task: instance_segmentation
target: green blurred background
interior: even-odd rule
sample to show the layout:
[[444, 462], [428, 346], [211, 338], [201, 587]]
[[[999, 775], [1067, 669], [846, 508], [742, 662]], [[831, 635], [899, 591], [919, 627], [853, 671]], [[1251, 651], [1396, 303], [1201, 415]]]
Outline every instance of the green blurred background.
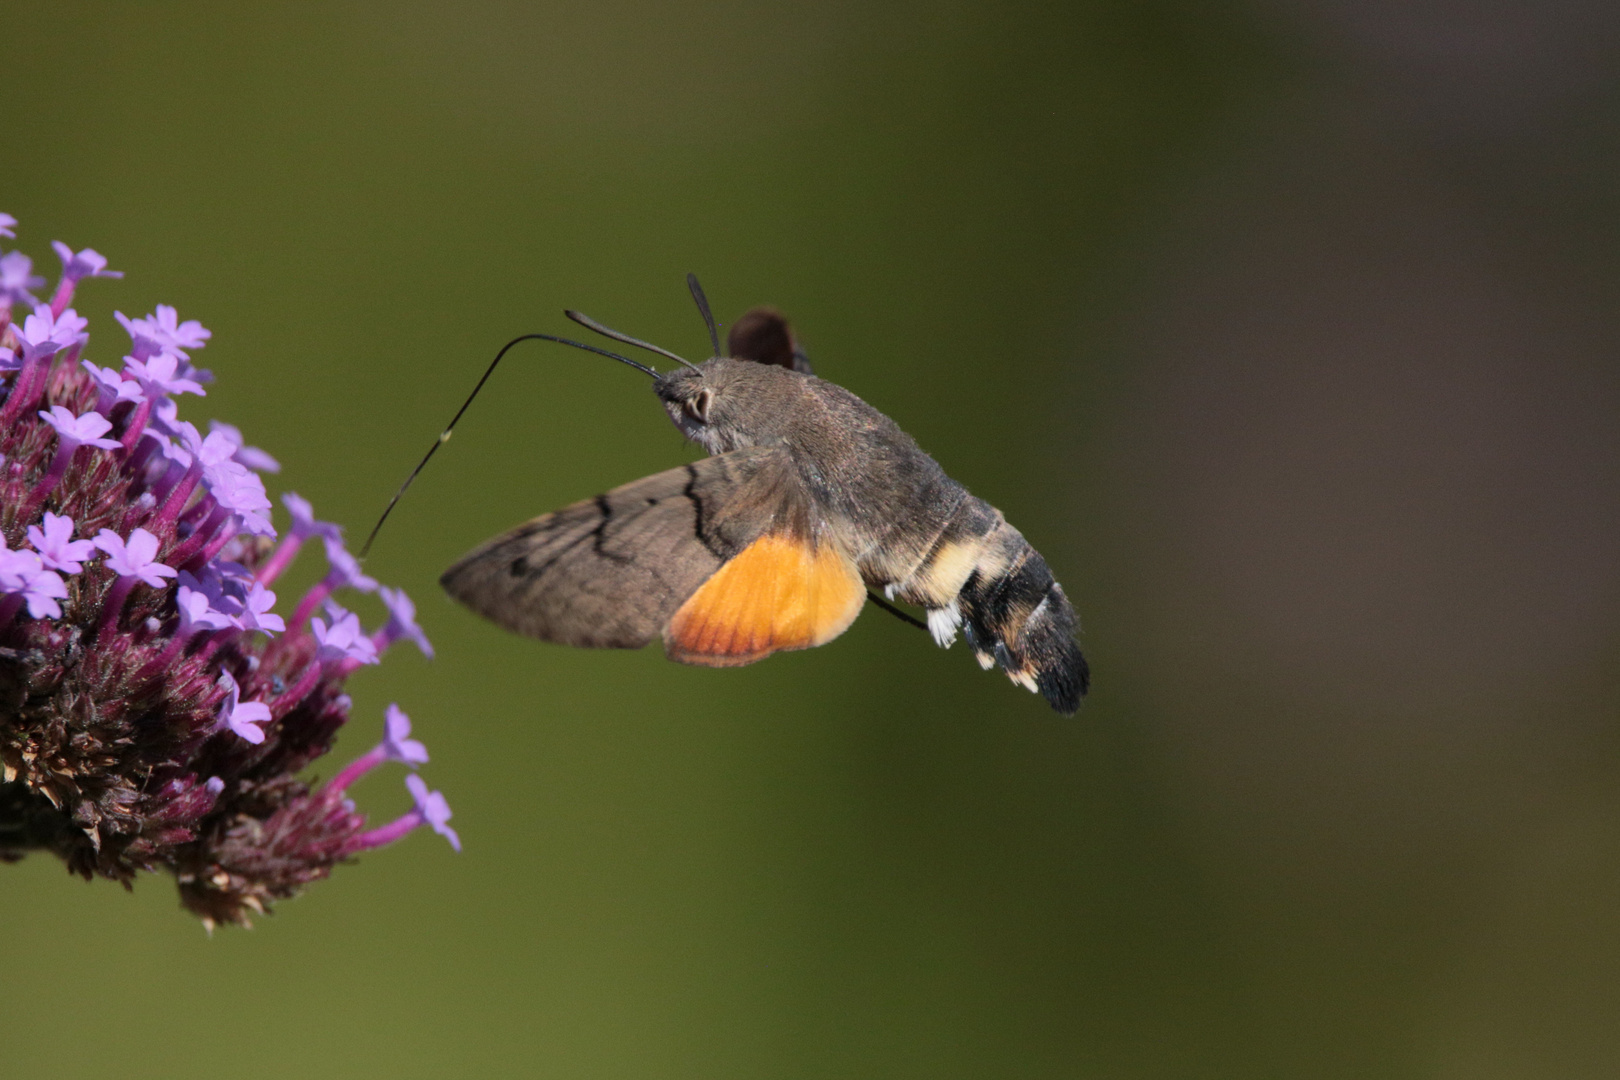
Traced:
[[[831, 646], [726, 673], [682, 668], [658, 655], [570, 651], [504, 635], [443, 598], [435, 577], [461, 553], [514, 522], [692, 457], [635, 374], [609, 362], [537, 346], [513, 358], [389, 523], [367, 568], [415, 596], [438, 659], [397, 652], [351, 680], [356, 714], [335, 761], [369, 747], [391, 700], [413, 715], [466, 846], [459, 857], [429, 834], [363, 858], [251, 929], [205, 936], [163, 879], [85, 885], [42, 856], [0, 870], [0, 1075], [58, 1077], [1605, 1077], [1620, 1075], [1620, 364], [1620, 31], [1612, 4], [1471, 2], [658, 4], [68, 4], [8, 8], [0, 133], [9, 154], [0, 199], [42, 271], [55, 274], [49, 239], [98, 248], [128, 277], [81, 288], [95, 360], [115, 362], [125, 340], [110, 316], [170, 301], [216, 334], [200, 359], [219, 379], [183, 416], [229, 420], [284, 463], [271, 491], [297, 490], [359, 537], [501, 343], [523, 331], [566, 331], [565, 305], [692, 356], [706, 351], [681, 275], [698, 271], [723, 321], [762, 301], [788, 310], [820, 372], [886, 411], [1043, 550], [1081, 612], [1096, 690], [1075, 720], [874, 609]], [[380, 820], [407, 802], [392, 775], [356, 792]]]

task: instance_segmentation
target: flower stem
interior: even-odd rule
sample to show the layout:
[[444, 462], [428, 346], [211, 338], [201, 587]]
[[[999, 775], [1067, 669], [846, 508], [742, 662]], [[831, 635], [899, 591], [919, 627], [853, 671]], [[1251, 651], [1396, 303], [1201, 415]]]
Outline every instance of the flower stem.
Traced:
[[116, 628], [124, 604], [137, 579], [134, 575], [118, 576], [104, 598], [102, 617], [91, 643], [99, 642], [105, 634]]
[[19, 371], [12, 385], [11, 391], [0, 411], [0, 430], [9, 431], [22, 413], [32, 405], [42, 387], [36, 387], [34, 383], [39, 382], [38, 373], [48, 368], [48, 360], [36, 357], [27, 361]]
[[425, 823], [425, 818], [420, 810], [412, 810], [387, 825], [365, 832], [354, 838], [350, 845], [351, 850], [368, 850], [387, 845], [400, 839]]
[[186, 566], [199, 551], [207, 546], [210, 540], [230, 516], [229, 512], [215, 502], [212, 495], [208, 494], [199, 499], [196, 507], [203, 507], [208, 516], [188, 536], [166, 555], [169, 564], [177, 568]]
[[280, 695], [271, 707], [273, 712], [278, 716], [282, 715], [293, 708], [314, 689], [325, 668], [320, 662], [312, 660], [300, 675], [296, 682]]
[[290, 632], [300, 630], [317, 608], [333, 591], [335, 585], [330, 574], [314, 586], [301, 601], [287, 625]]
[[52, 319], [58, 318], [71, 302], [75, 291], [77, 279], [64, 274], [51, 300]]
[[283, 572], [296, 556], [304, 541], [304, 537], [295, 531], [289, 533], [263, 565], [256, 571], [255, 578], [260, 584], [269, 585]]
[[132, 449], [145, 430], [151, 412], [151, 398], [143, 398], [141, 402], [134, 410], [127, 427], [121, 438], [122, 443], [126, 451]]
[[231, 515], [228, 526], [220, 528], [204, 548], [192, 561], [200, 565], [212, 560], [236, 535], [236, 517]]
[[327, 786], [331, 792], [340, 793], [361, 777], [384, 762], [386, 758], [386, 753], [381, 744], [352, 762], [337, 774]]
[[30, 520], [44, 502], [60, 483], [79, 444], [70, 439], [59, 439], [59, 448], [46, 474], [30, 494], [28, 500], [18, 514], [18, 520]]
[[161, 535], [173, 526], [186, 502], [203, 476], [200, 458], [195, 458], [177, 483], [172, 488], [159, 506], [153, 517], [153, 523], [148, 527], [148, 531]]

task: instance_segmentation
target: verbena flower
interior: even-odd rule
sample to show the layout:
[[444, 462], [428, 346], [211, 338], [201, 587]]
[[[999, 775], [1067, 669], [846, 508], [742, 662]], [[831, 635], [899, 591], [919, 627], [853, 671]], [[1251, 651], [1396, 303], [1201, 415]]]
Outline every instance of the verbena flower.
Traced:
[[60, 313], [71, 300], [78, 281], [90, 277], [123, 278], [123, 272], [107, 270], [107, 259], [92, 249], [87, 248], [76, 253], [66, 244], [60, 241], [53, 241], [52, 246], [62, 263], [62, 273], [51, 303], [53, 313]]
[[412, 640], [425, 656], [431, 659], [434, 655], [432, 647], [425, 634], [415, 621], [415, 605], [403, 591], [381, 586], [377, 591], [389, 612], [389, 618], [384, 627], [373, 634], [372, 641], [378, 652], [382, 652], [392, 643], [403, 638]]
[[31, 306], [38, 302], [29, 290], [45, 285], [45, 278], [32, 274], [32, 260], [21, 252], [13, 251], [0, 256], [0, 304], [9, 309], [12, 304], [23, 303]]
[[262, 472], [279, 473], [281, 468], [278, 461], [260, 448], [246, 445], [237, 427], [213, 419], [210, 423], [210, 435], [217, 434], [224, 436], [236, 447], [232, 459], [244, 467]]
[[39, 554], [46, 567], [73, 575], [83, 570], [82, 561], [90, 558], [96, 549], [93, 541], [72, 539], [74, 525], [71, 519], [45, 511], [42, 526], [29, 526], [27, 530], [28, 542]]
[[[389, 620], [371, 633], [332, 600], [334, 592], [379, 589], [344, 548], [337, 526], [315, 520], [309, 503], [288, 493], [293, 525], [277, 546], [269, 499], [255, 470], [276, 471], [275, 460], [217, 421], [206, 436], [178, 416], [176, 394], [202, 395], [210, 376], [189, 360], [211, 333], [166, 305], [139, 320], [119, 316], [133, 344], [117, 368], [80, 360], [88, 324], [68, 306], [79, 283], [116, 276], [99, 253], [56, 245], [64, 269], [48, 306], [35, 302], [31, 259], [16, 252], [0, 253], [0, 861], [36, 850], [53, 851], [75, 873], [130, 883], [140, 870], [166, 870], [176, 878], [183, 903], [208, 925], [246, 922], [351, 857], [427, 825], [460, 849], [445, 799], [411, 775], [414, 809], [391, 823], [371, 829], [346, 792], [359, 777], [390, 762], [414, 769], [428, 760], [403, 711], [389, 706], [384, 741], [320, 786], [299, 777], [329, 750], [349, 715], [346, 676], [403, 636], [431, 652], [403, 592], [383, 590]], [[275, 581], [312, 537], [322, 538], [330, 570], [285, 619], [275, 611]], [[0, 236], [11, 236], [12, 218], [0, 213]]]

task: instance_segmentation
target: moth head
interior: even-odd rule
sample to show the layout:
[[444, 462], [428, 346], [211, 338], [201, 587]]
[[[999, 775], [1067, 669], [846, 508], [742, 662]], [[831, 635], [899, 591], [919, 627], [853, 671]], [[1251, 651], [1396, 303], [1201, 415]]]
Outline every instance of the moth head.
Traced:
[[653, 387], [678, 430], [714, 455], [752, 446], [779, 444], [785, 440], [794, 402], [803, 391], [804, 376], [785, 368], [749, 361], [715, 357], [694, 369], [679, 368], [660, 374]]

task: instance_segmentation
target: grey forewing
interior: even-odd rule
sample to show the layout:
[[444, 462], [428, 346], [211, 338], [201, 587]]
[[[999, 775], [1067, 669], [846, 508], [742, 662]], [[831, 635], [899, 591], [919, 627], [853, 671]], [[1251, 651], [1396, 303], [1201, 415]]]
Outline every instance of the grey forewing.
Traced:
[[672, 613], [719, 567], [764, 532], [778, 528], [803, 529], [807, 521], [803, 500], [797, 497], [788, 456], [782, 449], [750, 448], [705, 459], [636, 481], [538, 518], [484, 544], [451, 567], [440, 580], [447, 591], [475, 611], [513, 631], [550, 641], [586, 647], [641, 647], [660, 634]]

